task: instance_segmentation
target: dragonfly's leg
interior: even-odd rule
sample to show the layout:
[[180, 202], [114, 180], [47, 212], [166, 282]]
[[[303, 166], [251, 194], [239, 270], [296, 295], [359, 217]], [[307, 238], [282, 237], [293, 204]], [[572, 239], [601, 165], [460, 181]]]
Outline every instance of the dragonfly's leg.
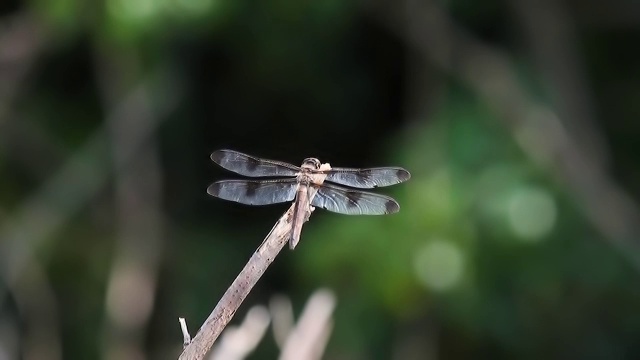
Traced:
[[315, 209], [315, 207], [311, 206], [309, 206], [305, 213], [305, 220], [303, 221], [307, 222], [310, 218], [310, 216]]

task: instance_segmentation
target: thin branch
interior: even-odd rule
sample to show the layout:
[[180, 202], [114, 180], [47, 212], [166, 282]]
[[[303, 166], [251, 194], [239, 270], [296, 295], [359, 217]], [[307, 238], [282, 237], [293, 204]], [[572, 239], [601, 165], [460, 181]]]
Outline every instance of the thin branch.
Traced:
[[16, 15], [0, 18], [0, 80], [0, 125], [4, 121], [8, 112], [17, 96], [24, 87], [27, 76], [38, 56], [47, 43], [47, 31], [44, 25], [28, 12], [21, 12]]
[[284, 346], [289, 335], [294, 326], [294, 318], [292, 306], [290, 299], [283, 295], [275, 295], [270, 301], [269, 305], [272, 321], [272, 328], [275, 341], [280, 349], [284, 348]]
[[144, 356], [144, 341], [146, 330], [154, 305], [154, 295], [156, 291], [159, 265], [164, 247], [162, 228], [164, 214], [161, 210], [162, 195], [161, 166], [158, 151], [158, 143], [154, 132], [156, 122], [152, 99], [147, 89], [139, 88], [125, 103], [120, 98], [127, 93], [127, 80], [134, 75], [140, 61], [133, 55], [126, 56], [105, 45], [97, 51], [96, 61], [103, 105], [106, 109], [116, 109], [117, 116], [108, 117], [106, 124], [111, 138], [115, 172], [115, 203], [118, 222], [116, 226], [116, 248], [106, 293], [106, 314], [104, 350], [106, 359], [139, 359]]
[[566, 132], [556, 113], [551, 109], [535, 101], [529, 92], [520, 83], [509, 58], [499, 50], [481, 42], [455, 23], [435, 1], [406, 0], [406, 10], [403, 19], [394, 18], [390, 11], [380, 11], [375, 14], [383, 19], [383, 23], [399, 34], [412, 47], [444, 72], [454, 75], [486, 102], [497, 117], [509, 131], [532, 162], [544, 169], [567, 187], [588, 219], [610, 244], [629, 260], [636, 270], [640, 271], [640, 248], [634, 241], [640, 234], [640, 209], [630, 196], [601, 168], [584, 153], [570, 133]]
[[198, 360], [203, 359], [219, 335], [229, 322], [243, 301], [289, 239], [293, 214], [293, 204], [279, 220], [225, 293], [196, 335], [180, 356], [179, 360]]
[[[33, 260], [34, 251], [53, 235], [60, 228], [105, 186], [111, 172], [107, 156], [108, 150], [108, 134], [106, 128], [102, 127], [91, 135], [82, 147], [71, 156], [48, 181], [21, 203], [8, 220], [0, 225], [0, 274], [8, 284], [14, 284], [22, 271], [27, 268]], [[148, 130], [155, 129], [166, 117], [176, 104], [174, 101], [164, 102], [162, 107], [156, 109], [155, 123]], [[123, 101], [124, 105], [149, 84], [143, 83], [136, 87]], [[133, 157], [139, 147], [132, 147], [122, 156]], [[147, 133], [139, 137], [139, 141], [146, 141], [151, 134]], [[4, 290], [0, 288], [0, 304], [4, 299]], [[118, 108], [108, 116], [119, 116]], [[176, 101], [180, 98], [176, 96]]]
[[576, 142], [582, 152], [591, 159], [592, 164], [602, 168], [607, 168], [610, 164], [610, 151], [603, 136], [601, 127], [596, 123], [593, 97], [586, 78], [584, 62], [579, 55], [579, 50], [575, 47], [578, 43], [573, 19], [568, 12], [565, 3], [553, 0], [518, 0], [509, 2], [514, 10], [514, 14], [521, 19], [518, 23], [524, 31], [525, 36], [530, 45], [533, 60], [536, 65], [536, 70], [541, 74], [547, 90], [550, 94], [559, 115], [559, 119]]
[[253, 352], [266, 333], [271, 319], [268, 311], [265, 306], [254, 306], [249, 310], [240, 326], [234, 327], [228, 327], [223, 333], [219, 342], [212, 350], [208, 360], [240, 360], [245, 358], [252, 352]]
[[[294, 203], [276, 223], [259, 247], [254, 253], [231, 285], [227, 290], [191, 342], [180, 355], [179, 360], [199, 360], [203, 359], [217, 338], [233, 317], [238, 308], [278, 254], [288, 241], [292, 230]], [[312, 177], [315, 183], [322, 183], [327, 175], [316, 174]], [[310, 188], [309, 201], [315, 196], [315, 190]], [[329, 164], [324, 164], [320, 168], [324, 170], [330, 168]]]
[[323, 289], [315, 292], [307, 303], [298, 321], [296, 326], [290, 334], [280, 355], [279, 359], [284, 360], [296, 360], [300, 359], [311, 360], [320, 359], [327, 344], [332, 327], [332, 313], [335, 307], [336, 301], [334, 294], [330, 290]]

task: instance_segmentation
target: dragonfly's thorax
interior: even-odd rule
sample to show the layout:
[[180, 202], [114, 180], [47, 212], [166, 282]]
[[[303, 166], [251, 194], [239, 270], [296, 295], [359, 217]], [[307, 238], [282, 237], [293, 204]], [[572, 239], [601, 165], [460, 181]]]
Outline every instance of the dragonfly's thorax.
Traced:
[[297, 177], [298, 183], [302, 185], [308, 185], [312, 183], [313, 179], [311, 176], [312, 173], [320, 168], [320, 161], [316, 158], [308, 158], [303, 161], [301, 166], [301, 170]]

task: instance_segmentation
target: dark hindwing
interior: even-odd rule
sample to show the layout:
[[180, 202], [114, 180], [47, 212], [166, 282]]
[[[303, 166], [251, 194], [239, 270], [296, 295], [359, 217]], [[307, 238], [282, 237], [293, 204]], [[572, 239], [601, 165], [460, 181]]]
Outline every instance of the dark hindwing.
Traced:
[[313, 185], [317, 192], [312, 201], [311, 205], [325, 209], [333, 212], [350, 215], [381, 215], [399, 212], [399, 205], [393, 198], [386, 196], [373, 193], [349, 189], [324, 183], [321, 185]]
[[217, 150], [212, 153], [210, 157], [216, 163], [227, 170], [232, 171], [245, 176], [257, 177], [274, 176], [295, 176], [300, 170], [300, 168], [288, 163], [272, 160], [262, 159], [232, 150]]
[[353, 187], [362, 188], [371, 188], [388, 186], [400, 183], [406, 181], [410, 178], [410, 173], [405, 169], [398, 167], [382, 167], [378, 168], [367, 168], [363, 169], [347, 168], [333, 168], [326, 172], [328, 177], [324, 180]]
[[250, 181], [248, 180], [226, 180], [215, 182], [208, 187], [207, 192], [211, 195], [223, 199], [249, 205], [266, 205], [292, 201], [295, 197], [297, 184], [295, 179], [282, 179], [280, 180]]

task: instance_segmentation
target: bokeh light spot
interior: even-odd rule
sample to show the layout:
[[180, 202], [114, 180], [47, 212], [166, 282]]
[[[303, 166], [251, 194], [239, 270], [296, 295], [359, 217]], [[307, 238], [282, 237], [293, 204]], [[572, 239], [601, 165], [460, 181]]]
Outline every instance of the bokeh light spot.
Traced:
[[541, 189], [529, 187], [519, 189], [512, 194], [508, 202], [508, 221], [514, 233], [521, 239], [527, 241], [537, 241], [541, 239], [551, 231], [555, 224], [557, 216], [557, 208], [554, 199], [548, 191]]
[[414, 264], [415, 270], [420, 281], [428, 288], [438, 291], [445, 291], [450, 289], [456, 285], [461, 279], [463, 273], [464, 263], [463, 255], [459, 247], [447, 241], [439, 240], [435, 240], [428, 243], [417, 252], [414, 259]]

